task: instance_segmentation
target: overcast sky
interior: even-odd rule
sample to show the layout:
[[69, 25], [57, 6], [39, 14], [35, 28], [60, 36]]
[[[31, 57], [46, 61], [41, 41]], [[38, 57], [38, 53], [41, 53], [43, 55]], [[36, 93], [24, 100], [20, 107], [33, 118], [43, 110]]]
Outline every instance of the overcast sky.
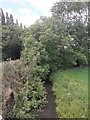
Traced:
[[14, 14], [13, 15], [16, 20], [17, 18], [20, 24], [20, 22], [27, 26], [32, 24], [38, 19], [39, 19], [40, 16], [49, 16], [51, 15], [50, 10], [54, 3], [60, 0], [0, 0], [0, 9], [1, 7], [6, 14], [6, 10], [8, 13]]

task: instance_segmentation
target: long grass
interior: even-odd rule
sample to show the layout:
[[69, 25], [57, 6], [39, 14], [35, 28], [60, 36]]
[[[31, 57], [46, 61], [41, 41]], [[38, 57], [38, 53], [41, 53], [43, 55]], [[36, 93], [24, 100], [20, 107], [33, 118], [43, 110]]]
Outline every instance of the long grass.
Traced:
[[86, 68], [79, 68], [77, 69], [78, 68], [74, 69], [64, 70], [62, 71], [60, 70], [53, 74], [52, 73], [51, 80], [53, 80], [53, 89], [54, 93], [56, 96], [56, 106], [57, 104], [56, 110], [59, 118], [87, 118], [88, 116], [88, 69]]

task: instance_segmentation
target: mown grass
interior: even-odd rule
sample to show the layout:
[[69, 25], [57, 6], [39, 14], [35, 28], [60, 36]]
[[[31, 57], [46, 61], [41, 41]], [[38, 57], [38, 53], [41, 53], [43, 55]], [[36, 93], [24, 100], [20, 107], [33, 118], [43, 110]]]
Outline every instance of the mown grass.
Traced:
[[53, 89], [54, 93], [56, 96], [56, 106], [57, 104], [56, 110], [59, 118], [87, 118], [88, 116], [88, 69], [86, 68], [78, 68], [74, 69], [64, 70], [62, 71], [60, 70], [51, 75], [51, 80], [53, 80]]

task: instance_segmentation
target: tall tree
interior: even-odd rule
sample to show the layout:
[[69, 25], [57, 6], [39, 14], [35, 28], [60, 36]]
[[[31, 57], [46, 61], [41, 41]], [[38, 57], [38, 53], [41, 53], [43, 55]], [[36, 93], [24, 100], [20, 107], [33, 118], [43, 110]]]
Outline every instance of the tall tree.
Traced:
[[14, 21], [12, 13], [11, 15], [10, 13], [9, 24], [14, 25]]
[[21, 29], [23, 26], [21, 22], [20, 25]]
[[7, 11], [6, 14], [6, 25], [9, 25], [9, 17]]
[[18, 21], [16, 18], [16, 26], [19, 26]]
[[0, 12], [0, 17], [1, 25], [5, 25], [5, 16], [1, 7]]
[[78, 20], [84, 22], [86, 22], [88, 19], [88, 4], [85, 2], [57, 2], [52, 8], [51, 10], [54, 17], [55, 16], [59, 18], [64, 22], [67, 23], [74, 22]]
[[[81, 64], [81, 63], [85, 62], [86, 65], [87, 63], [87, 58], [88, 60], [87, 55], [88, 51], [87, 46], [88, 28], [87, 30], [88, 26], [87, 28], [88, 23], [87, 25], [88, 21], [88, 4], [85, 2], [58, 2], [52, 7], [51, 12], [52, 10], [52, 15], [56, 18], [54, 19], [61, 20], [67, 27], [68, 33], [72, 36], [71, 43], [70, 43], [76, 55], [77, 63]], [[76, 52], [77, 51], [79, 52]]]
[[20, 37], [22, 29], [21, 28], [9, 25], [5, 25], [7, 26], [3, 26], [2, 29], [2, 51], [3, 55], [2, 53], [2, 59], [5, 60], [8, 58], [15, 59], [16, 59], [20, 58], [20, 54], [22, 43]]

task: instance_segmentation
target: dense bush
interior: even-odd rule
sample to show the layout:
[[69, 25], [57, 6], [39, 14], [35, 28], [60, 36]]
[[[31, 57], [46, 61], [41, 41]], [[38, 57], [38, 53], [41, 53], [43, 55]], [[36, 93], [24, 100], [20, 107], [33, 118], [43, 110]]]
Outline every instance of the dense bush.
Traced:
[[43, 46], [40, 42], [36, 41], [34, 37], [27, 32], [25, 33], [23, 33], [21, 38], [23, 42], [23, 51], [22, 51], [20, 60], [18, 60], [14, 62], [10, 61], [3, 64], [5, 64], [3, 76], [4, 88], [11, 88], [14, 93], [14, 105], [12, 109], [10, 110], [5, 106], [6, 100], [7, 98], [4, 96], [3, 107], [4, 108], [3, 112], [4, 117], [8, 117], [15, 118], [13, 117], [19, 118], [23, 118], [21, 117], [28, 118], [32, 118], [36, 116], [38, 111], [41, 110], [46, 103], [47, 102], [45, 92], [44, 85], [42, 81], [42, 79], [45, 79], [48, 73], [49, 69], [48, 59], [48, 55]]
[[43, 44], [40, 43], [42, 42], [38, 42], [33, 36], [34, 35], [30, 35], [30, 31], [28, 31], [28, 32], [22, 35], [24, 49], [23, 50], [21, 58], [29, 68], [29, 65], [33, 66], [32, 67], [32, 71], [33, 71], [35, 75], [39, 76], [41, 79], [45, 79], [46, 78], [49, 71], [49, 65], [48, 61], [49, 61], [48, 53], [47, 53]]
[[[48, 54], [49, 59], [48, 60], [48, 61], [51, 71], [55, 70], [59, 68], [66, 68], [70, 67], [79, 66], [87, 65], [88, 63], [88, 59], [87, 55], [88, 51], [87, 44], [87, 31], [86, 26], [78, 21], [73, 24], [72, 28], [68, 29], [67, 24], [64, 23], [57, 17], [52, 16], [51, 18], [48, 18], [44, 20], [40, 19], [37, 23], [31, 26], [29, 32], [35, 39], [37, 41], [42, 42], [40, 43], [44, 46], [43, 47]], [[76, 30], [76, 32], [73, 31]], [[85, 36], [82, 35], [85, 34]]]
[[35, 78], [38, 80], [33, 81], [35, 80], [28, 82], [30, 83], [26, 83], [22, 90], [18, 94], [16, 101], [16, 106], [15, 104], [14, 110], [16, 114], [16, 116], [14, 117], [19, 118], [32, 118], [38, 115], [36, 114], [45, 106], [46, 102], [45, 89], [44, 91], [43, 83], [39, 80], [41, 79]]
[[[4, 65], [3, 74], [3, 117], [6, 118], [32, 118], [36, 116], [38, 112], [39, 111], [43, 108], [47, 101], [46, 98], [44, 86], [43, 81], [42, 83], [39, 77], [35, 75], [33, 76], [32, 70], [31, 72], [29, 68], [23, 63], [20, 61], [16, 61], [14, 62], [8, 62]], [[9, 109], [6, 105], [7, 101], [9, 97], [7, 94], [11, 95], [8, 93], [8, 89], [11, 89], [14, 95], [13, 107], [11, 104]], [[28, 66], [30, 67], [30, 65]]]

